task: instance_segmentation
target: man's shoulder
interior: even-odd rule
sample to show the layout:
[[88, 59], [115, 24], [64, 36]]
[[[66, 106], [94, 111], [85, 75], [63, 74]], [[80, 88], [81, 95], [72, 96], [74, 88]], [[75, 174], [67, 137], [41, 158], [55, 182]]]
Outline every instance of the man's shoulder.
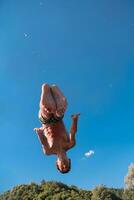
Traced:
[[76, 145], [75, 142], [70, 142], [66, 143], [66, 145], [62, 148], [66, 151], [67, 151], [74, 147]]
[[48, 155], [52, 155], [53, 154], [50, 148], [45, 148], [43, 145], [43, 150], [44, 154]]

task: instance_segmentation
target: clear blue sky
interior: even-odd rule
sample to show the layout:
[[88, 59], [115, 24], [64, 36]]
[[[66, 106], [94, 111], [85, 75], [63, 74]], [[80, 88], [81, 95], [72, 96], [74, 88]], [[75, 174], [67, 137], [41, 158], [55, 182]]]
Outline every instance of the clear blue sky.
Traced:
[[[69, 185], [74, 184], [82, 188], [91, 189], [101, 183], [111, 187], [123, 187], [124, 183], [123, 179], [127, 172], [128, 165], [134, 161], [134, 50], [134, 2], [131, 0], [101, 0], [37, 0], [1, 0], [0, 5], [0, 114], [0, 191], [5, 191], [18, 184], [34, 181], [38, 183], [43, 179], [61, 181]], [[77, 137], [77, 146], [69, 152], [69, 157], [72, 158], [72, 169], [70, 173], [63, 175], [58, 172], [55, 167], [55, 156], [50, 157], [44, 156], [39, 142], [32, 128], [41, 126], [37, 118], [41, 86], [43, 82], [58, 84], [64, 92], [68, 99], [68, 109], [65, 118], [65, 122], [69, 130], [71, 121], [70, 116], [72, 113], [81, 112]], [[95, 154], [89, 158], [83, 159], [84, 153], [90, 150], [94, 150]]]

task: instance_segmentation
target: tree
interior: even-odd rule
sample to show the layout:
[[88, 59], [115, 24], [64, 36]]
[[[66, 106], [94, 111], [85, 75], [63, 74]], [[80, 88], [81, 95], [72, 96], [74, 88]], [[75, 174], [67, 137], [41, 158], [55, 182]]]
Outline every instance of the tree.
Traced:
[[123, 198], [125, 200], [134, 200], [134, 190], [129, 189], [125, 189], [124, 191]]
[[120, 200], [120, 198], [118, 197], [112, 192], [103, 185], [99, 185], [101, 186], [97, 186], [92, 192], [92, 195], [91, 200]]
[[130, 164], [130, 166], [128, 168], [128, 172], [125, 178], [125, 183], [128, 189], [134, 189], [134, 163]]
[[60, 182], [50, 181], [46, 182], [42, 182], [41, 184], [37, 184], [33, 182], [29, 184], [25, 184], [19, 185], [15, 187], [11, 190], [3, 193], [4, 194], [0, 194], [0, 200], [134, 200], [134, 189], [130, 189], [122, 190], [124, 189], [107, 188], [103, 185], [96, 187], [93, 191], [80, 189], [78, 187], [74, 186], [69, 186], [64, 184]]

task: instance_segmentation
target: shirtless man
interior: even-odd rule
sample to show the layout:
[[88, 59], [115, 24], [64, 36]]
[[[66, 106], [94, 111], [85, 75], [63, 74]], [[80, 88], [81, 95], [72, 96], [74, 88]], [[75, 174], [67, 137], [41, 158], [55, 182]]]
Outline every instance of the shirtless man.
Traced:
[[71, 160], [67, 157], [66, 152], [70, 149], [75, 146], [75, 135], [77, 131], [77, 126], [78, 118], [80, 114], [72, 115], [72, 124], [69, 136], [68, 134], [63, 121], [64, 114], [66, 110], [67, 106], [67, 101], [65, 97], [58, 87], [55, 85], [50, 86], [47, 84], [43, 84], [42, 86], [42, 90], [40, 102], [39, 118], [42, 124], [42, 127], [34, 129], [38, 135], [40, 141], [42, 145], [43, 151], [46, 155], [57, 155], [57, 159], [56, 164], [58, 170], [62, 173], [66, 173], [70, 170], [71, 166]]

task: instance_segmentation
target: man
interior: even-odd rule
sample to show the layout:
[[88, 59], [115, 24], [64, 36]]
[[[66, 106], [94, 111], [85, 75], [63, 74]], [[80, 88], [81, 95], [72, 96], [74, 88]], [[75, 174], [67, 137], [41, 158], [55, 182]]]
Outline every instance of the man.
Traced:
[[71, 161], [67, 156], [66, 152], [73, 147], [74, 147], [75, 143], [75, 135], [77, 131], [77, 126], [78, 118], [80, 114], [72, 115], [72, 124], [69, 136], [68, 134], [63, 121], [64, 114], [66, 110], [67, 106], [67, 101], [65, 97], [58, 87], [55, 85], [50, 86], [47, 84], [43, 84], [42, 86], [42, 90], [40, 102], [39, 118], [42, 124], [42, 127], [34, 129], [38, 135], [40, 141], [42, 145], [43, 151], [46, 155], [53, 155], [53, 154], [57, 155], [57, 159], [56, 164], [58, 170], [62, 173], [66, 173], [70, 170], [71, 166]]

